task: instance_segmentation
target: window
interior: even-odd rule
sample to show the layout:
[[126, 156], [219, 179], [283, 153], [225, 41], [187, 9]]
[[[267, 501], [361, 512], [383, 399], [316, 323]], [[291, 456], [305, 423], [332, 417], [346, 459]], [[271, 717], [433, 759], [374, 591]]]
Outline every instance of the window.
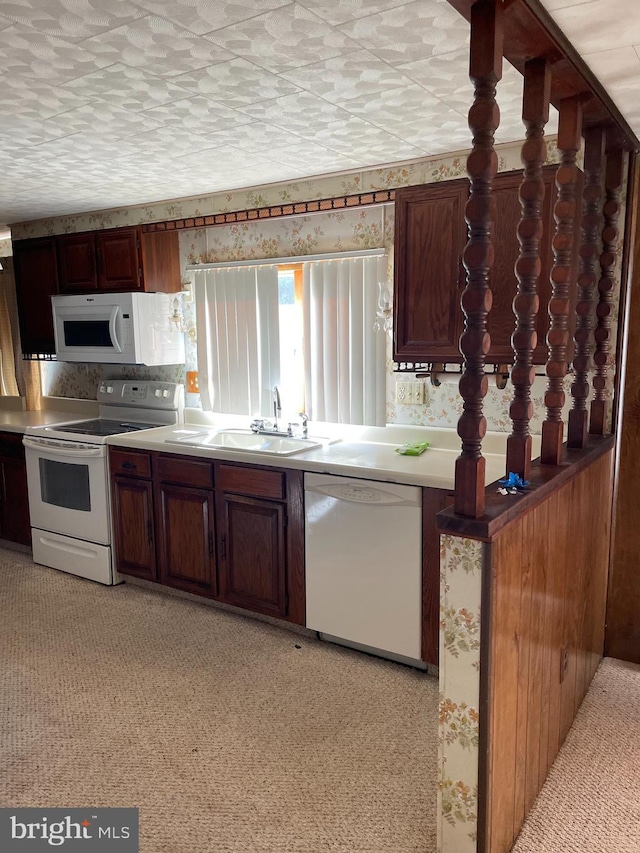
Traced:
[[284, 416], [305, 410], [312, 420], [371, 425], [385, 424], [385, 333], [374, 330], [378, 296], [378, 282], [386, 277], [386, 258], [380, 250], [365, 254], [343, 253], [339, 256], [316, 256], [313, 260], [297, 259], [297, 263], [271, 262], [246, 265], [195, 267], [195, 294], [198, 331], [198, 366], [203, 407], [212, 411], [259, 416], [272, 416], [272, 387], [279, 386]]

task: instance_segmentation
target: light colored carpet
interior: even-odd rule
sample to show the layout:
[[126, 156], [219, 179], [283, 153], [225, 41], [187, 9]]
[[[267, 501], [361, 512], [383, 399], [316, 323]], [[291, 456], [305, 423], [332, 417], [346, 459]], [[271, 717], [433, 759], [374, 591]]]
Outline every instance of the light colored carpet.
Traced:
[[109, 588], [33, 564], [25, 555], [0, 548], [0, 740], [0, 806], [139, 806], [142, 853], [430, 853], [435, 850], [435, 796], [437, 749], [437, 680], [424, 673], [300, 636], [265, 623], [130, 585]]
[[605, 659], [600, 666], [566, 740], [513, 849], [513, 853], [638, 853], [640, 849], [640, 666], [612, 659]]

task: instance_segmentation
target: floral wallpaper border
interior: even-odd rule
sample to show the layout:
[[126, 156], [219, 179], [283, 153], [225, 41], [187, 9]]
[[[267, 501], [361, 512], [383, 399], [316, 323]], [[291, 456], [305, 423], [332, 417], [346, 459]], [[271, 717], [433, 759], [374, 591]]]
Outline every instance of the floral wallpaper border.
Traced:
[[485, 547], [481, 542], [447, 535], [440, 537], [440, 631], [438, 805], [438, 853], [477, 853], [477, 811], [479, 736], [479, 697], [481, 618], [481, 589]]

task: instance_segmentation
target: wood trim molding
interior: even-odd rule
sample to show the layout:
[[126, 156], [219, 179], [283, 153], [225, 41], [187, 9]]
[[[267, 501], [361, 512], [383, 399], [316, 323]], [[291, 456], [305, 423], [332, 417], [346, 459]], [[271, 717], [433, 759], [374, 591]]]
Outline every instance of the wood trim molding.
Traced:
[[[610, 96], [539, 0], [504, 0], [505, 58], [523, 74], [526, 61], [535, 57], [547, 59], [551, 64], [551, 101], [557, 108], [562, 100], [574, 96], [581, 96], [585, 126], [608, 124], [617, 129], [622, 146], [632, 151], [640, 148], [640, 141]], [[449, 4], [469, 21], [474, 0], [448, 0]]]
[[466, 517], [455, 513], [454, 509], [448, 508], [440, 512], [436, 518], [439, 532], [489, 542], [506, 526], [533, 509], [566, 483], [577, 476], [587, 467], [613, 447], [615, 443], [615, 435], [606, 436], [589, 436], [585, 448], [581, 450], [565, 448], [559, 466], [541, 464], [538, 459], [533, 463], [528, 489], [516, 495], [500, 495], [493, 484], [487, 487], [485, 494], [485, 507], [484, 514], [477, 518]]
[[142, 224], [143, 234], [161, 231], [175, 231], [218, 226], [276, 218], [296, 216], [377, 205], [393, 202], [395, 198], [395, 189], [389, 189], [329, 198], [283, 204], [190, 217]]

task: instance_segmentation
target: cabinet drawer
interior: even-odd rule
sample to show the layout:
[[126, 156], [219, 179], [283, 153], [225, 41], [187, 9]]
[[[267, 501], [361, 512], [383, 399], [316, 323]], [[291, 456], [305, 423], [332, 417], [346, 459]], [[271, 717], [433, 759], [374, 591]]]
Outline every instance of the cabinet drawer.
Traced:
[[112, 474], [118, 474], [124, 476], [143, 478], [151, 478], [151, 457], [150, 453], [111, 449], [110, 454], [110, 466]]
[[24, 447], [22, 443], [22, 434], [0, 433], [0, 456], [8, 458], [25, 459]]
[[209, 488], [213, 486], [213, 467], [211, 462], [196, 460], [190, 458], [159, 455], [157, 459], [157, 476], [161, 481], [177, 483], [197, 487]]
[[285, 495], [285, 477], [284, 473], [244, 467], [227, 465], [220, 465], [218, 469], [218, 486], [224, 491], [276, 499], [283, 499]]

